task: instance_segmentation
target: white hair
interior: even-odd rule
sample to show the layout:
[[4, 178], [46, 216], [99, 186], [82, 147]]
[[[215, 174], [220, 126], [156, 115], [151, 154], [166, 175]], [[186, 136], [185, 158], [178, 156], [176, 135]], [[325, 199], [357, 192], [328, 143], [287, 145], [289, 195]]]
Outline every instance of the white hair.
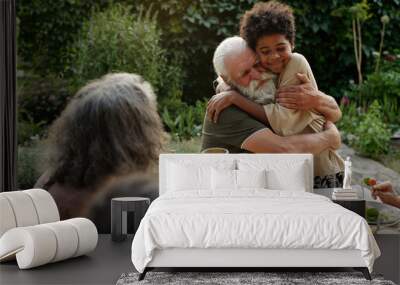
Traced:
[[238, 36], [234, 36], [225, 39], [219, 44], [214, 53], [213, 60], [214, 70], [218, 76], [224, 75], [222, 76], [229, 76], [225, 67], [225, 60], [228, 55], [234, 55], [242, 52], [248, 48], [246, 41], [242, 38]]

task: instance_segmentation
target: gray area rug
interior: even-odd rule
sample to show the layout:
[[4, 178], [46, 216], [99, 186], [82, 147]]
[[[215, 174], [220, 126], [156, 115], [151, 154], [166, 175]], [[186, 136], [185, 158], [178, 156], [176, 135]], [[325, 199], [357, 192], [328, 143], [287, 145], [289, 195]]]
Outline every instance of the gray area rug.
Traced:
[[119, 285], [137, 285], [155, 284], [159, 285], [168, 284], [175, 285], [198, 284], [229, 285], [264, 284], [270, 284], [295, 285], [299, 284], [350, 285], [366, 284], [395, 285], [392, 281], [384, 280], [381, 276], [372, 275], [373, 281], [366, 280], [361, 273], [357, 272], [148, 272], [144, 280], [138, 281], [139, 273], [134, 273], [122, 274], [116, 284]]

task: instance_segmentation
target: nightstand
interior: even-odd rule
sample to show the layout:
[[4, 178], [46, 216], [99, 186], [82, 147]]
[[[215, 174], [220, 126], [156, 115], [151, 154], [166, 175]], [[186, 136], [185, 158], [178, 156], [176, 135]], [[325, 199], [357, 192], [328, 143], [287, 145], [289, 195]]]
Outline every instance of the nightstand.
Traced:
[[362, 217], [365, 218], [366, 208], [366, 201], [364, 200], [331, 200], [335, 203], [340, 205], [345, 208], [358, 214]]
[[334, 188], [323, 188], [319, 189], [314, 189], [314, 193], [317, 194], [324, 196], [330, 199], [335, 203], [340, 205], [345, 208], [358, 214], [364, 218], [365, 218], [366, 205], [366, 201], [364, 199], [350, 200], [332, 200], [332, 194], [334, 190]]

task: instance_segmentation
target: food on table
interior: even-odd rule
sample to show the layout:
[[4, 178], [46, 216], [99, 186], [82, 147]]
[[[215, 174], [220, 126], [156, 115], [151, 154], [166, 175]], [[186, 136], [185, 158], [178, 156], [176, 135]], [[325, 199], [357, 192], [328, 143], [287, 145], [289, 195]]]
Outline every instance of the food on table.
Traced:
[[379, 211], [375, 208], [367, 208], [366, 213], [366, 218], [368, 222], [377, 222], [379, 214]]
[[373, 186], [377, 184], [377, 180], [374, 178], [367, 177], [366, 178], [365, 177], [363, 181], [366, 185], [370, 186]]
[[396, 223], [400, 222], [400, 211], [397, 209], [390, 207], [389, 208], [386, 206], [382, 206], [382, 204], [376, 204], [376, 207], [371, 207], [371, 203], [368, 208], [367, 206], [366, 213], [366, 219], [369, 224], [377, 224], [379, 219], [379, 223], [384, 225]]

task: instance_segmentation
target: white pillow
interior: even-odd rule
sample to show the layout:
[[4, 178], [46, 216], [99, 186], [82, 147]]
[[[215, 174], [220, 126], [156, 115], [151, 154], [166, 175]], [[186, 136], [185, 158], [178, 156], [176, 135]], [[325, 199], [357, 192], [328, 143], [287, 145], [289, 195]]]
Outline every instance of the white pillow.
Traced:
[[237, 170], [230, 170], [218, 169], [212, 168], [212, 189], [215, 190], [223, 189], [226, 190], [237, 190], [243, 188], [266, 188], [266, 171], [264, 170], [257, 171]]
[[181, 159], [172, 159], [166, 164], [167, 170], [166, 185], [167, 191], [203, 190], [211, 190], [211, 168], [222, 169], [235, 169], [236, 161], [232, 159], [228, 160], [224, 159], [220, 159], [192, 160], [180, 158]]
[[212, 168], [212, 174], [211, 178], [212, 184], [211, 188], [214, 190], [222, 189], [229, 190], [235, 190], [237, 189], [237, 185], [236, 170], [224, 169], [220, 169]]
[[266, 170], [264, 169], [259, 171], [240, 170], [236, 170], [237, 178], [237, 187], [240, 188], [267, 188], [267, 183]]
[[211, 167], [206, 167], [192, 166], [188, 167], [181, 164], [170, 163], [168, 173], [169, 171], [168, 182], [168, 189], [171, 191], [178, 191], [206, 189], [211, 189]]
[[262, 159], [258, 158], [252, 159], [238, 159], [238, 169], [241, 170], [256, 171], [264, 168], [266, 171], [267, 188], [277, 190], [307, 191], [312, 188], [313, 182], [311, 178], [311, 174], [312, 170], [309, 162], [302, 160], [289, 159], [289, 157], [285, 159], [276, 159], [268, 158]]
[[306, 185], [308, 184], [307, 182], [306, 169], [301, 165], [297, 165], [289, 170], [271, 169], [267, 171], [267, 189], [279, 190], [300, 191], [306, 192], [307, 190]]

